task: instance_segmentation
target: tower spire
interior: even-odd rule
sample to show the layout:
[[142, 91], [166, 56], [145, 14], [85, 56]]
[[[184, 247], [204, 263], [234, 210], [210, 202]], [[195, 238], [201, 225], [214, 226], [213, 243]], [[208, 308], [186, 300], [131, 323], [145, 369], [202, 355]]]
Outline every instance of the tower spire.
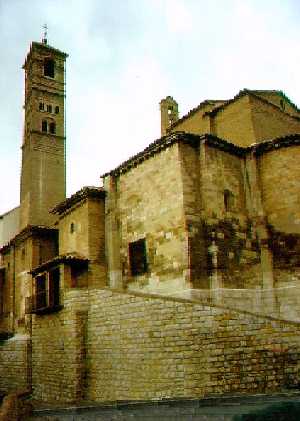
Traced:
[[43, 26], [44, 31], [43, 33], [42, 42], [43, 44], [47, 44], [47, 39], [48, 27], [46, 23]]

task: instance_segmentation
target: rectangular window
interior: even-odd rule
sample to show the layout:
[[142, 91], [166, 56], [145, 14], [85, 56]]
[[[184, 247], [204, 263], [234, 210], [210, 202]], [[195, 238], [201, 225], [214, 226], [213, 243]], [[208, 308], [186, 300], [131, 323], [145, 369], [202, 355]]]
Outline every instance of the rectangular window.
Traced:
[[42, 123], [42, 132], [47, 132], [48, 130], [48, 124], [46, 120], [43, 120]]
[[35, 277], [35, 291], [34, 310], [37, 312], [43, 310], [48, 310], [56, 308], [60, 305], [60, 271], [58, 267], [51, 270]]
[[55, 61], [50, 58], [46, 58], [44, 62], [44, 76], [48, 76], [49, 77], [54, 78], [55, 72]]
[[129, 264], [132, 277], [143, 274], [148, 271], [147, 270], [146, 248], [146, 244], [145, 239], [140, 239], [140, 240], [130, 243], [129, 244]]
[[52, 113], [52, 105], [47, 105], [47, 112]]
[[44, 275], [37, 276], [36, 279], [36, 308], [39, 309], [47, 307], [47, 298], [46, 279], [46, 274], [42, 274]]
[[44, 110], [44, 103], [40, 102], [39, 105], [39, 110], [42, 111]]

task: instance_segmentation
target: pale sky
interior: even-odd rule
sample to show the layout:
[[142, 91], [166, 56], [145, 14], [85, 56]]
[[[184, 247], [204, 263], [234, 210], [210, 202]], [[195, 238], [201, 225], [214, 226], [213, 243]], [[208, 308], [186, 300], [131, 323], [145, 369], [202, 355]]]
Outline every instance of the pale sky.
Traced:
[[300, 66], [300, 0], [0, 0], [0, 43], [1, 47], [0, 96], [0, 214], [18, 205], [23, 117], [23, 72], [21, 68], [32, 41], [41, 41], [43, 23], [48, 25], [48, 44], [69, 54], [67, 65], [67, 101], [66, 105], [67, 131], [67, 192], [68, 196], [85, 185], [99, 185], [101, 175], [143, 149], [151, 142], [160, 137], [159, 100], [171, 94], [178, 102], [181, 117], [205, 99], [230, 99], [242, 89], [276, 89], [284, 91], [293, 102], [300, 106], [299, 70]]

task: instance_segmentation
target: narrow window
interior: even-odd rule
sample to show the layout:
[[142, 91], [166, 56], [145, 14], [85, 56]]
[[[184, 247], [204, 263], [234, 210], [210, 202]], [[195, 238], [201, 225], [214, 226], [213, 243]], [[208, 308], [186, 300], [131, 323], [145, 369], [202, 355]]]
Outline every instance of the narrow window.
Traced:
[[225, 191], [224, 189], [224, 208], [226, 212], [232, 211], [233, 210], [234, 198], [234, 197], [231, 191], [226, 189]]
[[52, 105], [47, 105], [47, 112], [52, 113]]
[[39, 110], [42, 111], [44, 110], [44, 103], [40, 102], [39, 105]]
[[42, 132], [47, 132], [48, 130], [48, 124], [46, 120], [43, 120], [42, 123]]
[[147, 270], [146, 250], [146, 246], [145, 239], [140, 239], [140, 240], [130, 243], [129, 244], [129, 261], [130, 269], [132, 276], [140, 275], [146, 272]]
[[48, 76], [49, 77], [54, 78], [54, 70], [55, 64], [54, 60], [50, 59], [45, 59], [44, 64], [44, 76]]
[[55, 114], [59, 114], [59, 106], [55, 106]]
[[47, 305], [47, 299], [46, 280], [46, 276], [44, 273], [43, 275], [37, 276], [36, 279], [36, 309], [38, 309], [45, 308]]
[[55, 268], [49, 272], [49, 304], [48, 302], [49, 307], [54, 307], [59, 305], [60, 301], [59, 291], [60, 277], [60, 273], [59, 268]]
[[0, 269], [0, 318], [3, 313], [4, 297], [4, 285], [5, 275], [5, 271], [4, 269]]
[[51, 134], [55, 134], [56, 132], [56, 124], [53, 122], [51, 122], [49, 126], [49, 131]]
[[70, 225], [70, 232], [71, 234], [74, 233], [75, 229], [75, 224], [72, 222]]

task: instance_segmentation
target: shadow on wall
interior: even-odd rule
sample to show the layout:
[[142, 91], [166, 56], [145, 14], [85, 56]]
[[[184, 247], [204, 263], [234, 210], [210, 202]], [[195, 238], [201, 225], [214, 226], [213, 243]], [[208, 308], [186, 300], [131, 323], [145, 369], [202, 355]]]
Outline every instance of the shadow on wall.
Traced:
[[275, 404], [259, 410], [248, 413], [249, 414], [238, 415], [233, 418], [233, 421], [275, 421], [273, 420], [280, 421], [300, 421], [300, 403], [286, 402], [285, 403]]

